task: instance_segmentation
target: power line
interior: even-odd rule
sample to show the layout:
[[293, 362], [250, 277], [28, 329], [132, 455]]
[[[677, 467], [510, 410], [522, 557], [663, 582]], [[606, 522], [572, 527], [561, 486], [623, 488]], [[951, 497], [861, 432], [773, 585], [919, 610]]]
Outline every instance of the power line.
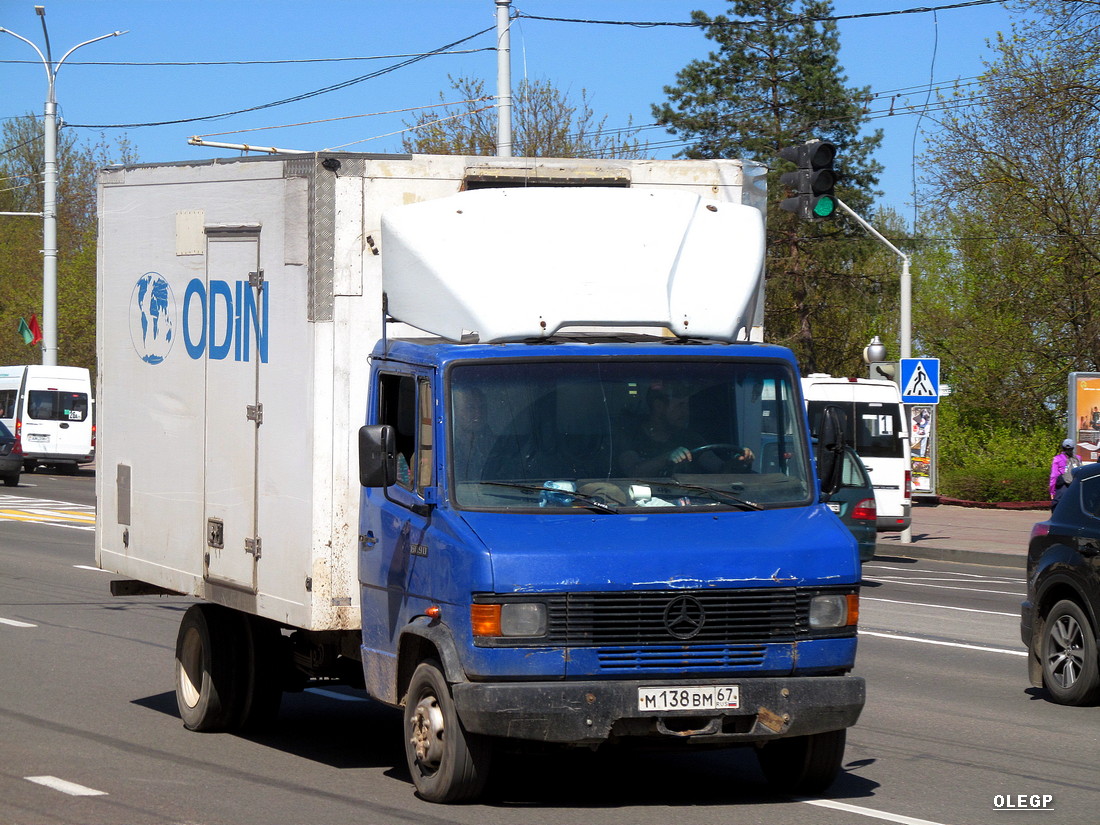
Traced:
[[[719, 23], [712, 20], [706, 23], [694, 21], [632, 21], [553, 17], [528, 14], [517, 10], [516, 17], [549, 22], [627, 26], [643, 28], [665, 27], [698, 28], [713, 26], [730, 27], [751, 27], [769, 25], [767, 21], [747, 20], [726, 20]], [[794, 16], [783, 21], [782, 25], [786, 26], [809, 22], [830, 22], [951, 10], [1002, 3], [1007, 0], [967, 0], [962, 2], [938, 6], [926, 6], [899, 10], [842, 15], [818, 16]]]
[[[483, 48], [452, 51], [367, 56], [256, 60], [192, 61], [66, 61], [67, 66], [126, 67], [181, 67], [275, 65], [284, 65], [351, 62], [441, 55], [466, 55], [486, 51], [495, 51], [495, 47], [481, 47]], [[25, 65], [39, 65], [41, 61], [7, 59], [0, 60], [0, 64]]]
[[496, 26], [492, 26], [428, 52], [420, 54], [396, 64], [346, 81], [280, 100], [234, 111], [211, 115], [156, 122], [121, 124], [66, 124], [70, 128], [107, 129], [129, 129], [150, 126], [163, 126], [214, 120], [266, 109], [301, 101], [350, 87], [414, 64], [431, 56], [435, 56], [463, 43], [494, 30]]

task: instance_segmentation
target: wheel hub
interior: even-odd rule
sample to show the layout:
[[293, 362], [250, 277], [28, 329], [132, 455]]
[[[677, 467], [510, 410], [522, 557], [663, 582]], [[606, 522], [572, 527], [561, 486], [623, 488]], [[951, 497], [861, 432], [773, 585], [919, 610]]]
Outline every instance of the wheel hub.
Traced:
[[1050, 630], [1052, 648], [1049, 657], [1049, 668], [1051, 673], [1058, 681], [1062, 688], [1071, 688], [1080, 676], [1083, 665], [1083, 636], [1079, 624], [1068, 616], [1061, 616]]
[[443, 715], [435, 696], [426, 696], [419, 701], [415, 708], [411, 723], [411, 740], [414, 747], [417, 762], [426, 767], [434, 768], [439, 766], [442, 759], [443, 749], [444, 723]]
[[181, 646], [179, 686], [181, 697], [188, 708], [196, 708], [201, 696], [203, 647], [200, 635], [195, 628], [189, 628], [185, 635]]

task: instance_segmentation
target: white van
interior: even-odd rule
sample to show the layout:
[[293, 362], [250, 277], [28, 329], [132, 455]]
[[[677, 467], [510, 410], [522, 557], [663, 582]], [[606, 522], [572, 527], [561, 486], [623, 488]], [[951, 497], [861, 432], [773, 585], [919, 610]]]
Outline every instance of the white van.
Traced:
[[89, 369], [76, 367], [33, 365], [0, 366], [0, 418], [15, 435], [22, 447], [25, 471], [33, 471], [38, 464], [48, 464], [75, 469], [77, 465], [93, 461], [94, 454], [93, 402]]
[[898, 386], [891, 381], [854, 378], [840, 378], [822, 374], [813, 374], [801, 380], [814, 437], [823, 409], [827, 406], [839, 406], [847, 413], [848, 439], [869, 472], [875, 492], [878, 531], [900, 531], [910, 527], [912, 494], [910, 448], [904, 411]]

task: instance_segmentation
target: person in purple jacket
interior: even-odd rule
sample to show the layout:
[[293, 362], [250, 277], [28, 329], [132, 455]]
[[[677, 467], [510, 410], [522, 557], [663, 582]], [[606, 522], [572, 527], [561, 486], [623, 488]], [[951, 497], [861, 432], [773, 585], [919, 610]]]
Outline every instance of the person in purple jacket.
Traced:
[[1053, 458], [1050, 472], [1049, 489], [1052, 500], [1052, 510], [1056, 505], [1065, 488], [1072, 481], [1072, 471], [1081, 465], [1080, 461], [1073, 453], [1075, 446], [1073, 439], [1067, 438], [1062, 442], [1060, 451]]

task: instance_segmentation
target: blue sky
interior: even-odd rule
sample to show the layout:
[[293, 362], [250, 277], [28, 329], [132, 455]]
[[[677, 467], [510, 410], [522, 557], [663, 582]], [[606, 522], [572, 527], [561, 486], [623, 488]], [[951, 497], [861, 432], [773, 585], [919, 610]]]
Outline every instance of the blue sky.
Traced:
[[[85, 46], [71, 55], [58, 73], [56, 91], [60, 114], [68, 124], [102, 125], [162, 122], [217, 115], [279, 101], [356, 79], [495, 26], [494, 0], [173, 0], [44, 0], [54, 60], [78, 43], [120, 29], [129, 33]], [[342, 147], [350, 151], [401, 151], [398, 131], [415, 115], [397, 110], [436, 103], [449, 74], [484, 77], [488, 91], [496, 88], [495, 36], [491, 31], [455, 48], [468, 53], [442, 55], [308, 99], [225, 118], [126, 130], [143, 161], [170, 161], [231, 155], [237, 153], [187, 145], [190, 135], [210, 135], [211, 140], [309, 150]], [[886, 132], [878, 158], [886, 167], [879, 204], [891, 206], [911, 221], [914, 144], [920, 153], [923, 132], [936, 129], [934, 118], [908, 113], [905, 106], [924, 104], [930, 79], [936, 85], [978, 76], [990, 54], [986, 42], [1009, 28], [1011, 17], [1001, 2], [964, 8], [853, 19], [840, 22], [841, 58], [850, 86], [869, 86], [876, 95], [872, 125]], [[705, 56], [713, 44], [696, 29], [563, 23], [521, 18], [512, 27], [512, 79], [544, 79], [577, 97], [585, 88], [598, 115], [607, 114], [606, 128], [652, 125], [651, 104], [664, 100], [663, 89], [690, 60]], [[528, 15], [622, 21], [688, 21], [692, 8], [722, 14], [728, 3], [698, 0], [513, 0], [513, 8]], [[47, 87], [45, 70], [31, 46], [0, 33], [0, 119], [42, 112]], [[0, 0], [0, 25], [44, 47], [43, 30], [32, 0]], [[953, 5], [961, 0], [833, 0], [838, 16]], [[116, 138], [120, 130], [80, 129], [81, 139]], [[659, 144], [670, 139], [663, 129], [644, 129], [638, 137]], [[186, 65], [227, 61], [291, 61], [229, 65]], [[670, 158], [677, 148], [664, 146], [653, 154]], [[382, 59], [300, 62], [332, 57]], [[299, 122], [312, 125], [244, 132]]]

